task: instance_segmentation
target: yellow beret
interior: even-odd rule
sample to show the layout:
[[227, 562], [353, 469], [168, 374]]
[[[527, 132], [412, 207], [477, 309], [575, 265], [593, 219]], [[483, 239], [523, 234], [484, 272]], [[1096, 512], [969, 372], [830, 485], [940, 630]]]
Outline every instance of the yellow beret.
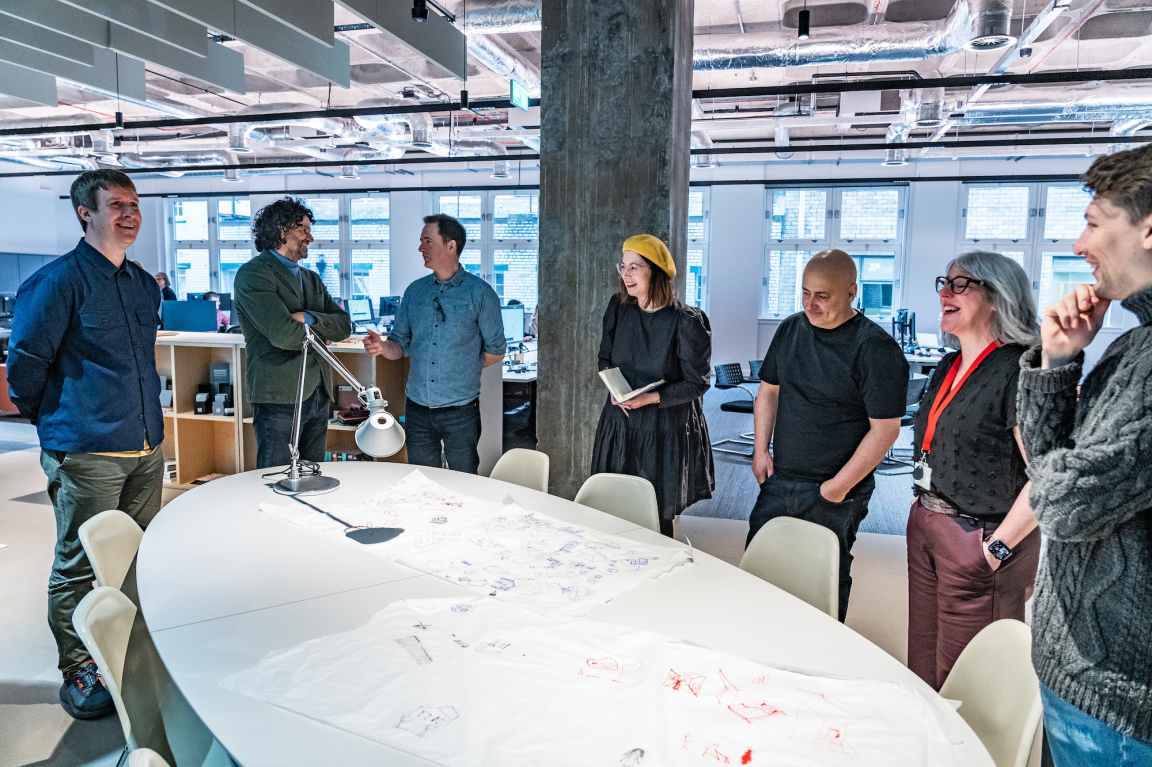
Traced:
[[623, 252], [632, 251], [649, 260], [667, 274], [670, 278], [674, 278], [676, 274], [676, 268], [670, 253], [665, 243], [656, 237], [648, 234], [643, 234], [630, 237], [625, 241], [622, 248]]

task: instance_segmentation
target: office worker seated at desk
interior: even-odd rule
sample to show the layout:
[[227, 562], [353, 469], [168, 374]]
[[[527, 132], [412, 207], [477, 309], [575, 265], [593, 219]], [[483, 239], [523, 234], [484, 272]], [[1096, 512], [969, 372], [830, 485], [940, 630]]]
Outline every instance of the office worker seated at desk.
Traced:
[[839, 620], [844, 622], [851, 585], [851, 549], [875, 487], [873, 471], [899, 435], [900, 419], [905, 413], [909, 366], [895, 340], [876, 324], [851, 307], [857, 291], [855, 263], [846, 252], [829, 249], [815, 255], [803, 271], [802, 311], [786, 319], [777, 329], [761, 367], [759, 388], [754, 407], [755, 443], [752, 470], [761, 489], [750, 517], [749, 543], [762, 526], [774, 517], [789, 516], [822, 525], [836, 534], [839, 542]]
[[125, 258], [126, 249], [136, 241], [142, 218], [134, 185], [127, 175], [113, 169], [82, 172], [71, 185], [71, 202], [85, 234], [75, 249], [34, 273], [19, 289], [19, 308], [13, 323], [8, 362], [8, 383], [13, 404], [35, 425], [42, 450], [40, 458], [56, 520], [55, 556], [48, 583], [48, 621], [58, 648], [58, 662], [65, 681], [58, 695], [66, 711], [79, 720], [114, 714], [114, 705], [72, 623], [73, 611], [92, 586], [94, 572], [79, 539], [79, 526], [100, 512], [119, 508], [145, 529], [160, 509], [164, 460], [162, 446], [164, 428], [154, 350], [161, 290], [152, 276]]
[[481, 433], [479, 399], [482, 368], [502, 362], [506, 348], [499, 296], [487, 282], [465, 270], [458, 259], [466, 243], [466, 231], [457, 219], [439, 214], [425, 217], [419, 248], [425, 264], [433, 273], [411, 283], [405, 290], [390, 334], [385, 338], [370, 330], [363, 344], [367, 352], [395, 360], [410, 356], [410, 368], [406, 391], [405, 425], [408, 463], [441, 468], [446, 460], [448, 469], [475, 474], [479, 467], [478, 443]]
[[[308, 324], [317, 338], [329, 343], [346, 339], [351, 333], [350, 317], [329, 294], [319, 274], [300, 265], [307, 257], [313, 213], [299, 200], [285, 197], [258, 211], [251, 224], [255, 242], [260, 254], [239, 268], [234, 279], [234, 304], [247, 349], [246, 394], [252, 404], [254, 430], [257, 443], [257, 469], [289, 464], [295, 404], [298, 391], [304, 328]], [[300, 427], [299, 454], [302, 459], [319, 463], [324, 458], [330, 401], [335, 399], [331, 367], [316, 355], [308, 355]]]
[[216, 323], [218, 328], [222, 331], [226, 330], [229, 326], [230, 322], [230, 318], [228, 314], [222, 311], [220, 307], [220, 295], [212, 290], [203, 294], [202, 300], [214, 302], [216, 307]]
[[1039, 560], [1040, 534], [1029, 506], [1027, 477], [1016, 410], [1020, 356], [1040, 338], [1028, 276], [1014, 260], [993, 252], [971, 252], [952, 260], [945, 276], [935, 281], [942, 311], [941, 328], [947, 344], [961, 350], [945, 356], [932, 379], [915, 418], [913, 445], [918, 466], [906, 537], [909, 587], [908, 667], [938, 691], [963, 648], [985, 626], [1004, 617], [1024, 621], [1026, 592], [1034, 582]]
[[710, 498], [715, 485], [713, 460], [701, 399], [709, 387], [711, 336], [709, 320], [702, 310], [685, 305], [676, 298], [672, 281], [677, 271], [665, 243], [650, 235], [639, 235], [624, 241], [622, 262], [616, 266], [621, 278], [619, 292], [611, 298], [604, 315], [598, 370], [618, 368], [634, 389], [663, 379], [660, 387], [620, 403], [609, 392], [597, 427], [591, 466], [592, 473], [630, 474], [648, 479], [655, 487], [662, 534], [672, 537], [674, 518], [693, 502]]
[[167, 274], [163, 272], [159, 272], [154, 275], [156, 281], [161, 290], [162, 301], [167, 300], [178, 300], [177, 295], [170, 285], [170, 282]]

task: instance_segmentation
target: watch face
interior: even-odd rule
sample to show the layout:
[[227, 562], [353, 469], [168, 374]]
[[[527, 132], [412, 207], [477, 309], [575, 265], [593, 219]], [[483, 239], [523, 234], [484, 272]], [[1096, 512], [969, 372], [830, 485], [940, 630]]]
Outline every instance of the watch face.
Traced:
[[1002, 561], [1011, 555], [1011, 550], [1006, 545], [999, 541], [993, 541], [988, 544], [988, 550], [996, 559]]

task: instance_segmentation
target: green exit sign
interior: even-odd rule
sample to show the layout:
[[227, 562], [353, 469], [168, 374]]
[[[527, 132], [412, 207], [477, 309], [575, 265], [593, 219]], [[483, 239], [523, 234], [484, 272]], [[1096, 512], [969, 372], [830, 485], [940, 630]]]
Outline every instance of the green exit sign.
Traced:
[[513, 104], [526, 112], [529, 108], [529, 98], [527, 90], [521, 84], [514, 80], [510, 80], [510, 100]]

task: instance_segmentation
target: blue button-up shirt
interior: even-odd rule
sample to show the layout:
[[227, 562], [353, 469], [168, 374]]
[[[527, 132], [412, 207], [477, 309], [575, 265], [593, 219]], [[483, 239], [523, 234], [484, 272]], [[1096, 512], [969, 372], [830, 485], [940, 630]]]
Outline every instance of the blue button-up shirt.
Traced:
[[[404, 292], [389, 338], [400, 346], [406, 356], [411, 356], [410, 369], [406, 392], [409, 399], [424, 407], [436, 408], [466, 405], [476, 399], [479, 395], [485, 353], [503, 355], [506, 350], [499, 298], [490, 285], [461, 266], [451, 278], [441, 283], [434, 274], [413, 281]], [[444, 315], [438, 313], [435, 302], [437, 298]]]
[[[304, 288], [301, 270], [302, 268], [299, 263], [285, 257], [273, 249], [272, 253], [279, 261], [287, 267], [299, 284], [302, 294]], [[305, 320], [305, 324], [310, 326], [316, 324], [316, 317], [310, 312], [304, 311]]]
[[71, 452], [126, 452], [161, 445], [164, 430], [154, 349], [161, 291], [152, 276], [126, 259], [118, 268], [82, 239], [74, 250], [34, 273], [19, 289], [9, 346], [8, 383], [12, 401], [36, 426], [42, 448]]

